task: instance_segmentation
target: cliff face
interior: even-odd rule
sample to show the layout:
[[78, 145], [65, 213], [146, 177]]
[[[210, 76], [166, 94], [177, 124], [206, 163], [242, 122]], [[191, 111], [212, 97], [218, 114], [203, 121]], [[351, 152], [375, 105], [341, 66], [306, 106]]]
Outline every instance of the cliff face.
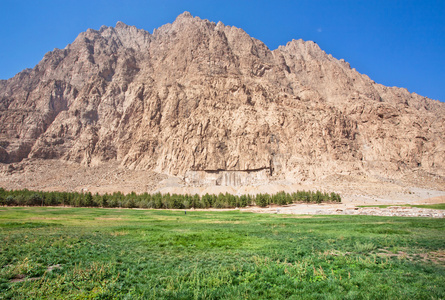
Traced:
[[0, 82], [0, 162], [11, 163], [30, 158], [67, 160], [91, 166], [111, 161], [131, 169], [150, 170], [176, 176], [185, 176], [190, 183], [199, 183], [207, 179], [234, 184], [250, 183], [273, 178], [314, 179], [333, 174], [376, 174], [383, 177], [397, 177], [407, 172], [420, 171], [441, 177], [445, 176], [445, 105], [399, 88], [384, 87], [351, 68], [348, 63], [328, 55], [313, 42], [294, 40], [272, 51], [239, 28], [217, 24], [183, 13], [173, 22], [150, 33], [118, 22], [114, 28], [105, 26], [82, 33], [66, 49], [50, 51], [34, 69], [24, 70], [9, 80]]

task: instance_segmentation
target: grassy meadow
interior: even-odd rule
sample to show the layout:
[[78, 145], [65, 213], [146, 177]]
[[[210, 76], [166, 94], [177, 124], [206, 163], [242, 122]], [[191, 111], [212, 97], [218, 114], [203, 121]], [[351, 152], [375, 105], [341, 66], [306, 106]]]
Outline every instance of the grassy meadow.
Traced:
[[0, 299], [445, 299], [445, 219], [357, 216], [306, 216], [242, 213], [238, 211], [219, 212], [207, 211], [114, 209], [46, 207], [0, 207]]

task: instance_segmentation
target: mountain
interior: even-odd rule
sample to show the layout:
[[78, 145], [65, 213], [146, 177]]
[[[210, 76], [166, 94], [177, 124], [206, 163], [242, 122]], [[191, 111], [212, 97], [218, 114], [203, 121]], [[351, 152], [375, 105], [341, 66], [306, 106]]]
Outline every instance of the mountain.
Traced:
[[7, 81], [0, 81], [0, 162], [7, 166], [45, 160], [69, 162], [91, 168], [109, 163], [118, 164], [121, 169], [144, 170], [180, 177], [189, 185], [252, 185], [276, 180], [305, 181], [343, 175], [391, 180], [407, 178], [434, 178], [444, 190], [445, 166], [445, 105], [401, 88], [383, 86], [358, 72], [342, 59], [338, 60], [322, 50], [312, 41], [294, 40], [272, 51], [265, 44], [238, 28], [193, 17], [186, 11], [172, 23], [149, 32], [118, 22], [114, 28], [103, 26], [98, 30], [90, 29], [80, 34], [71, 45], [48, 53], [33, 69], [26, 69]]

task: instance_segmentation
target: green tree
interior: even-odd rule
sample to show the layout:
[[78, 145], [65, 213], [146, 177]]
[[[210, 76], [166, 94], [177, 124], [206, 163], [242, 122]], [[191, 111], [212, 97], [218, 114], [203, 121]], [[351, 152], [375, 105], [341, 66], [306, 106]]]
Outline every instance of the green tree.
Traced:
[[269, 200], [266, 194], [257, 194], [255, 198], [255, 204], [261, 207], [267, 207], [265, 206], [269, 205]]
[[5, 199], [5, 205], [10, 206], [14, 206], [15, 204], [15, 197], [11, 195], [8, 195]]
[[84, 205], [87, 207], [89, 207], [93, 206], [93, 197], [91, 193], [92, 192], [89, 192], [85, 194], [84, 199]]
[[41, 195], [37, 193], [33, 193], [28, 199], [27, 204], [31, 206], [35, 206], [42, 205], [43, 201], [43, 199]]

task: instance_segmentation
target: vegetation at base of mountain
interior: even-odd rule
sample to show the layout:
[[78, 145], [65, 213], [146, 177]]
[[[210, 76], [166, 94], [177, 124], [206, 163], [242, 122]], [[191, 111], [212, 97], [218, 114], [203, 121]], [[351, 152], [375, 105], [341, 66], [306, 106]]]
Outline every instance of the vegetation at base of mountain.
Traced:
[[301, 191], [290, 193], [281, 192], [271, 195], [267, 194], [247, 195], [243, 195], [239, 196], [226, 193], [217, 195], [212, 194], [198, 195], [163, 194], [159, 193], [153, 194], [146, 193], [140, 194], [133, 193], [125, 194], [119, 192], [101, 195], [96, 193], [94, 195], [90, 192], [83, 193], [73, 192], [50, 192], [23, 190], [14, 190], [10, 191], [0, 188], [0, 205], [7, 206], [63, 206], [86, 207], [106, 207], [171, 209], [207, 208], [227, 208], [244, 207], [252, 205], [257, 205], [261, 207], [265, 207], [272, 204], [279, 205], [285, 205], [297, 202], [311, 202], [315, 203], [330, 202], [341, 202], [341, 198], [339, 194], [335, 193], [325, 193], [318, 191], [314, 192], [310, 191]]

